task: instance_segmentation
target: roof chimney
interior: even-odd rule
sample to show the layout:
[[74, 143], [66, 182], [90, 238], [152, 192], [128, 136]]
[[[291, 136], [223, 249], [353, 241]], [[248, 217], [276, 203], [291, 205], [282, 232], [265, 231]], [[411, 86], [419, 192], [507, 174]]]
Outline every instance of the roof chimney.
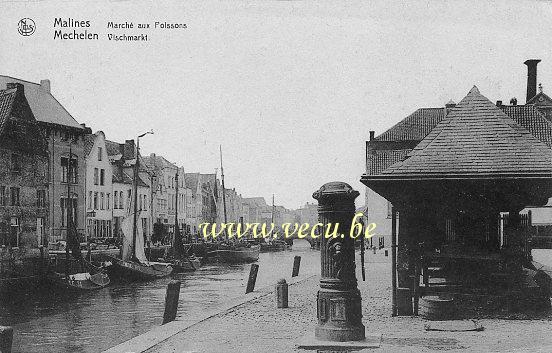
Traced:
[[499, 107], [503, 106], [502, 105], [502, 101], [501, 100], [497, 100], [496, 102], [496, 106]]
[[369, 140], [372, 141], [375, 137], [375, 131], [369, 131], [370, 136]]
[[516, 106], [517, 104], [517, 99], [518, 98], [515, 97], [511, 98], [510, 103], [511, 105]]
[[456, 104], [452, 99], [448, 101], [445, 105], [446, 108], [450, 109], [455, 107], [456, 105]]
[[537, 64], [542, 60], [538, 59], [525, 60], [524, 64], [527, 65], [528, 70], [527, 83], [527, 90], [526, 103], [530, 100], [536, 95], [537, 83]]
[[49, 79], [45, 79], [40, 81], [40, 86], [42, 90], [47, 92], [50, 93], [51, 93], [51, 84]]

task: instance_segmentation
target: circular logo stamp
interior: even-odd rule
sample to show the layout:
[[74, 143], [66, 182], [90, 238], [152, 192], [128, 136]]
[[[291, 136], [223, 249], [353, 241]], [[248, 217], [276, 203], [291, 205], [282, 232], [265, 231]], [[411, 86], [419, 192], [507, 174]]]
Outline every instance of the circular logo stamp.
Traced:
[[35, 31], [36, 27], [34, 20], [30, 18], [24, 18], [18, 21], [18, 32], [23, 36], [28, 36], [32, 35]]

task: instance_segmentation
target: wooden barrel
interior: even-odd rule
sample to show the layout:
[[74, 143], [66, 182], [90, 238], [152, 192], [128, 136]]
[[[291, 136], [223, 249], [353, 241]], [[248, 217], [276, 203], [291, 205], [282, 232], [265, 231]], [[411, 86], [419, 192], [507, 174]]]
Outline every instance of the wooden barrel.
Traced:
[[420, 298], [419, 303], [419, 314], [420, 316], [430, 320], [445, 320], [452, 319], [455, 312], [454, 300], [451, 296], [443, 295], [438, 296], [427, 296]]
[[397, 316], [408, 316], [412, 315], [413, 311], [412, 302], [412, 296], [410, 288], [397, 288]]

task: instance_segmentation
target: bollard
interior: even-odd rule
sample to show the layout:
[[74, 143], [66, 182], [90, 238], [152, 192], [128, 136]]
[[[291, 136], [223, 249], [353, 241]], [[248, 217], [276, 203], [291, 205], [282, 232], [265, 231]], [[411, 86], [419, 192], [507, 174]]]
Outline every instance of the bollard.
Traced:
[[170, 281], [167, 287], [165, 305], [165, 309], [163, 317], [163, 321], [162, 325], [173, 321], [176, 317], [178, 306], [179, 297], [181, 282], [173, 280], [174, 281]]
[[299, 275], [299, 271], [300, 267], [301, 257], [299, 256], [295, 256], [294, 259], [292, 274], [292, 277], [296, 277]]
[[13, 335], [13, 328], [8, 326], [0, 326], [0, 352], [3, 353], [11, 353], [12, 351]]
[[276, 294], [277, 308], [288, 308], [288, 285], [285, 279], [281, 279], [277, 282], [276, 287]]
[[257, 275], [259, 267], [260, 266], [256, 264], [252, 264], [251, 267], [248, 281], [246, 290], [246, 294], [252, 292], [253, 292], [255, 285]]

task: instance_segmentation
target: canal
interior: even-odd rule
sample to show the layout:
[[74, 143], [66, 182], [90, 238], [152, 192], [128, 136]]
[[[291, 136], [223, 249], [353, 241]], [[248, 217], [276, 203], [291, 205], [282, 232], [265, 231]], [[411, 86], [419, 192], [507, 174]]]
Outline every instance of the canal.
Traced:
[[[167, 283], [172, 279], [182, 280], [178, 315], [192, 320], [206, 310], [215, 308], [234, 298], [244, 295], [250, 268], [250, 264], [236, 265], [214, 264], [206, 264], [199, 270], [191, 273], [175, 274], [168, 278], [149, 282], [124, 284], [114, 283], [100, 291], [78, 294], [55, 291], [49, 288], [42, 288], [34, 293], [0, 298], [0, 325], [14, 326], [14, 340], [13, 351], [29, 353], [40, 352], [99, 352], [147, 331], [151, 328], [161, 324], [164, 306], [164, 298]], [[258, 263], [259, 267], [256, 288], [274, 285], [279, 278], [290, 278], [295, 255], [302, 256], [300, 275], [318, 274], [320, 270], [319, 251], [311, 250], [309, 245], [305, 240], [296, 241], [292, 251], [261, 253]]]

